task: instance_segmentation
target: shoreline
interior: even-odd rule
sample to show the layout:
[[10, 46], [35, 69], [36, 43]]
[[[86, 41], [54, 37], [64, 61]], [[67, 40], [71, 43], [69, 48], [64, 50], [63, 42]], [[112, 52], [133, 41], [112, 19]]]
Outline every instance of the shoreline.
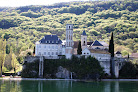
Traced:
[[[40, 81], [38, 80], [43, 81], [49, 81], [47, 80], [54, 81], [60, 80], [65, 81], [77, 81], [90, 82], [95, 81], [93, 80], [87, 80], [73, 79], [51, 79], [37, 78], [0, 78], [0, 80], [16, 80], [14, 81], [18, 80], [17, 81], [25, 80], [29, 80], [32, 81], [30, 80], [35, 81]], [[138, 82], [138, 79], [101, 79], [101, 81], [105, 81], [103, 82], [110, 81], [134, 81]]]

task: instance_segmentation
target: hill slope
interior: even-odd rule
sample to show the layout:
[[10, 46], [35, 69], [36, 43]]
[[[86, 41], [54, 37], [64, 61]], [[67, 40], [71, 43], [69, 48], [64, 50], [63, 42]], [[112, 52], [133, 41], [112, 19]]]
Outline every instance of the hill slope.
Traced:
[[65, 39], [65, 26], [68, 22], [74, 24], [74, 40], [78, 40], [80, 39], [80, 35], [84, 29], [85, 30], [86, 30], [88, 37], [88, 41], [92, 41], [96, 39], [101, 40], [108, 42], [110, 38], [110, 34], [113, 30], [115, 36], [115, 40], [116, 46], [115, 50], [120, 50], [124, 53], [122, 54], [125, 55], [129, 52], [129, 53], [138, 51], [138, 10], [137, 12], [138, 6], [138, 1], [136, 0], [124, 0], [122, 1], [97, 1], [81, 2], [77, 2], [61, 3], [49, 6], [30, 6], [11, 8], [1, 8], [0, 11], [0, 36], [5, 33], [5, 40], [6, 38], [8, 42], [7, 45], [7, 54], [9, 51], [9, 47], [11, 46], [13, 47], [15, 52], [18, 54], [25, 50], [29, 48], [33, 50], [34, 44], [34, 43], [43, 37], [44, 35], [49, 34], [57, 34], [61, 39]]

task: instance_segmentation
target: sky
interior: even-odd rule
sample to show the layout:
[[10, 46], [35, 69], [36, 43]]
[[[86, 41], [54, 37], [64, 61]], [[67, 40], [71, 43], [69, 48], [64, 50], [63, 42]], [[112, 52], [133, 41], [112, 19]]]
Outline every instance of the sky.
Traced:
[[63, 2], [76, 1], [90, 1], [88, 0], [0, 0], [0, 7], [17, 7], [21, 6], [34, 5], [50, 5], [56, 3]]

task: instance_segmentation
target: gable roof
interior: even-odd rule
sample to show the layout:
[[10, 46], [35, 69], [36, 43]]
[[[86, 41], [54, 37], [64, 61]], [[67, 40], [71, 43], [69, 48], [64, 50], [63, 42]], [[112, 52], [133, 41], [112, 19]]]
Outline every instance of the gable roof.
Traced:
[[99, 43], [100, 43], [104, 46], [109, 46], [106, 42], [102, 41], [99, 41]]
[[86, 35], [85, 29], [82, 34], [82, 35]]
[[90, 45], [94, 42], [87, 42], [87, 45]]
[[117, 51], [116, 54], [121, 54], [121, 52], [119, 51]]
[[90, 46], [103, 46], [99, 41], [95, 40], [93, 44]]
[[41, 45], [42, 44], [61, 44], [62, 42], [58, 37], [57, 35], [45, 35], [47, 36], [43, 36], [45, 37], [43, 38], [39, 41]]

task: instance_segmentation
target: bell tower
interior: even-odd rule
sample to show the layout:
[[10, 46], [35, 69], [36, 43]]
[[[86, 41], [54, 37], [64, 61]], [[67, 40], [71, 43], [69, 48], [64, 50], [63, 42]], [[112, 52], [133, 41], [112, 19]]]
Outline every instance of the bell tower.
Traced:
[[71, 57], [73, 53], [73, 44], [74, 46], [73, 37], [73, 24], [66, 24], [66, 58], [71, 58]]
[[84, 30], [81, 36], [81, 42], [82, 50], [86, 48], [87, 46], [87, 36], [85, 30]]

